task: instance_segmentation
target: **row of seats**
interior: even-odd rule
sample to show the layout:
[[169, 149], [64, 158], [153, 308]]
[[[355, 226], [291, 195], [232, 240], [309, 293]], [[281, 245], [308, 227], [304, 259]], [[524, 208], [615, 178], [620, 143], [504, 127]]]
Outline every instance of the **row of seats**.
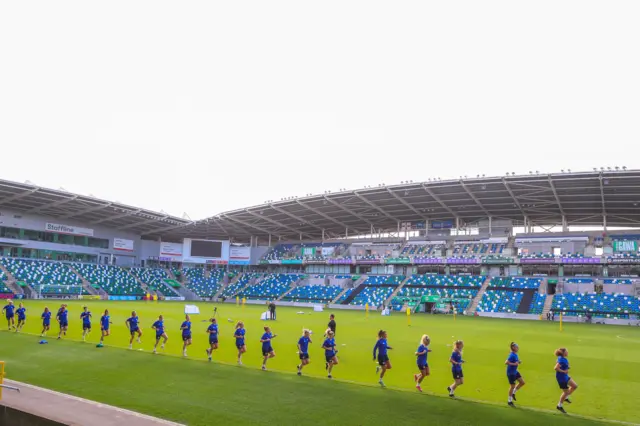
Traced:
[[428, 257], [441, 255], [443, 246], [439, 244], [426, 244], [422, 245], [416, 244], [407, 245], [402, 249], [401, 254], [403, 256]]
[[354, 298], [349, 304], [352, 305], [358, 305], [363, 306], [367, 304], [371, 306], [378, 306], [384, 303], [385, 300], [391, 295], [395, 288], [393, 287], [369, 286], [371, 287], [366, 287], [357, 295]]
[[460, 276], [436, 275], [413, 275], [407, 282], [406, 286], [418, 285], [423, 286], [447, 286], [470, 287], [481, 287], [485, 279], [483, 276], [466, 275]]
[[115, 295], [142, 296], [146, 293], [134, 277], [121, 267], [108, 265], [101, 265], [81, 263], [76, 263], [72, 265], [84, 278], [92, 284], [96, 284], [109, 295]]
[[502, 254], [507, 244], [501, 243], [465, 243], [467, 244], [454, 245], [453, 250], [453, 255], [485, 254]]
[[314, 303], [328, 303], [335, 299], [339, 295], [342, 290], [342, 288], [338, 286], [312, 285], [307, 285], [305, 286], [299, 286], [294, 289], [282, 299], [284, 301]]
[[240, 290], [249, 284], [252, 279], [260, 277], [260, 274], [245, 273], [234, 283], [227, 286], [222, 292], [222, 296], [226, 298], [234, 297]]
[[593, 284], [594, 281], [593, 278], [570, 278], [566, 280], [567, 283], [574, 284]]
[[524, 289], [535, 289], [539, 288], [543, 278], [516, 277], [493, 277], [490, 282], [489, 287], [515, 288]]
[[91, 294], [86, 290], [81, 286], [56, 286], [44, 285], [41, 290], [41, 293], [45, 295], [86, 295]]
[[351, 294], [353, 292], [354, 288], [348, 288], [343, 295], [338, 298], [334, 303], [337, 304], [343, 304], [346, 300]]
[[520, 291], [490, 290], [486, 290], [478, 304], [477, 311], [480, 312], [514, 313], [515, 313], [520, 305], [524, 293]]
[[617, 285], [620, 284], [629, 285], [633, 284], [633, 281], [630, 279], [617, 279], [609, 278], [603, 280], [604, 284], [613, 284]]
[[563, 312], [564, 315], [575, 316], [581, 316], [590, 313], [594, 316], [598, 316], [622, 318], [628, 318], [629, 314], [637, 315], [640, 314], [640, 298], [625, 294], [597, 293], [565, 293], [556, 295], [553, 302], [552, 309], [557, 312]]
[[17, 281], [23, 281], [32, 286], [37, 286], [49, 284], [56, 285], [81, 285], [82, 281], [71, 269], [66, 263], [45, 261], [7, 258], [2, 258], [1, 261], [4, 267], [11, 272]]
[[536, 293], [533, 298], [531, 304], [529, 308], [529, 313], [531, 314], [535, 314], [539, 315], [542, 314], [547, 296], [548, 295], [544, 294]]
[[291, 288], [292, 284], [301, 279], [303, 275], [291, 274], [271, 274], [256, 284], [245, 289], [240, 292], [239, 296], [248, 298], [249, 299], [263, 299], [270, 300], [279, 298], [283, 294]]
[[363, 284], [369, 286], [380, 285], [393, 285], [398, 286], [405, 278], [405, 276], [399, 275], [369, 275]]
[[9, 294], [13, 293], [6, 285], [5, 280], [6, 282], [7, 277], [3, 270], [0, 270], [0, 294]]
[[192, 278], [188, 279], [185, 285], [187, 288], [195, 293], [200, 297], [213, 297], [223, 285], [225, 272], [221, 268], [210, 272], [209, 278], [205, 278], [204, 276]]
[[136, 277], [145, 284], [150, 287], [154, 289], [162, 289], [164, 286], [164, 280], [169, 279], [169, 276], [165, 269], [159, 268], [131, 268], [130, 273]]

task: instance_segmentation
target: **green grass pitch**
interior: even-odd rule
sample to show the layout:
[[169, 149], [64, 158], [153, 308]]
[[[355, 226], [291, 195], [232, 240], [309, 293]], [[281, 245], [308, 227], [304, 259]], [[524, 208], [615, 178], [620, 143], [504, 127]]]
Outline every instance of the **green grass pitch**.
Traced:
[[[278, 308], [278, 321], [268, 323], [278, 336], [273, 342], [277, 356], [268, 362], [269, 372], [260, 371], [261, 356], [259, 339], [266, 323], [258, 319], [264, 307], [198, 303], [202, 314], [192, 316], [194, 341], [187, 360], [181, 359], [180, 323], [183, 319], [184, 302], [86, 302], [93, 314], [94, 329], [86, 343], [81, 343], [81, 302], [69, 302], [70, 332], [65, 340], [56, 342], [57, 324], [54, 320], [45, 345], [39, 345], [40, 315], [45, 304], [55, 312], [61, 301], [30, 301], [26, 301], [28, 319], [23, 334], [0, 332], [0, 359], [6, 361], [6, 377], [192, 425], [265, 423], [280, 424], [374, 424], [383, 422], [404, 423], [426, 420], [431, 424], [494, 424], [511, 421], [520, 424], [597, 424], [596, 418], [629, 422], [638, 422], [637, 396], [640, 392], [640, 328], [566, 323], [561, 333], [557, 323], [476, 318], [414, 315], [408, 327], [406, 315], [396, 313], [388, 317], [356, 311], [335, 311], [340, 363], [334, 369], [334, 381], [327, 380], [321, 343], [329, 312], [317, 313], [308, 308]], [[560, 393], [553, 373], [555, 347], [566, 346], [570, 351], [571, 375], [579, 385], [566, 416], [553, 412]], [[506, 407], [508, 385], [504, 365], [511, 340], [520, 344], [521, 372], [527, 383], [518, 395], [517, 408]], [[452, 382], [448, 361], [454, 339], [464, 339], [465, 385], [458, 389], [456, 401], [448, 399], [445, 388]], [[372, 352], [378, 329], [388, 331], [392, 366], [385, 379], [388, 389], [379, 389]], [[424, 395], [414, 390], [415, 353], [421, 334], [428, 333], [432, 340], [430, 358], [431, 376], [423, 382]], [[297, 341], [303, 327], [312, 329], [311, 362], [301, 378], [295, 375]], [[206, 361], [207, 325], [214, 306], [219, 306], [220, 346], [211, 364]], [[235, 366], [236, 352], [233, 337], [233, 324], [240, 319], [246, 322], [248, 351], [244, 356], [244, 367]], [[161, 312], [170, 339], [164, 354], [151, 355], [155, 334], [149, 327]], [[144, 343], [128, 350], [128, 334], [124, 322], [134, 308], [140, 314]], [[99, 339], [99, 316], [108, 307], [114, 325], [103, 349], [94, 347]]]

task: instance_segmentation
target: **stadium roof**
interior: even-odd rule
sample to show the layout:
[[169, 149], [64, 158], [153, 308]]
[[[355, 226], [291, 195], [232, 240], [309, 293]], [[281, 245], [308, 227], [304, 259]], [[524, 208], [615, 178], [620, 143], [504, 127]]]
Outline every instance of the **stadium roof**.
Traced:
[[531, 225], [603, 226], [616, 227], [640, 227], [640, 170], [622, 170], [551, 174], [510, 175], [502, 177], [481, 177], [406, 183], [399, 185], [373, 187], [288, 199], [221, 213], [205, 219], [194, 221], [113, 202], [33, 185], [0, 180], [0, 207], [26, 213], [46, 215], [65, 223], [81, 222], [92, 225], [96, 224], [139, 234], [151, 238], [162, 238], [169, 241], [185, 238], [206, 238], [248, 241], [252, 237], [288, 240], [314, 240], [336, 238], [374, 232], [392, 232], [397, 230], [400, 223], [451, 220], [461, 225], [472, 224], [489, 217], [495, 220], [507, 219], [521, 225], [526, 222]]

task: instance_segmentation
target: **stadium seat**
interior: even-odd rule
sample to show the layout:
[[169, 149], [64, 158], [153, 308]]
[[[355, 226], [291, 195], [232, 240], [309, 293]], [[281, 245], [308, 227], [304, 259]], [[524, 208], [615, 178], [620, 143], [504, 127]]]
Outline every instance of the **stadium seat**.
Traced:
[[142, 296], [146, 293], [135, 278], [122, 268], [117, 266], [80, 263], [74, 263], [73, 266], [84, 278], [92, 284], [96, 284], [109, 295], [128, 296]]
[[542, 281], [542, 278], [518, 277], [493, 277], [490, 282], [489, 287], [507, 288], [530, 289], [538, 289]]
[[166, 270], [159, 268], [131, 268], [130, 270], [131, 274], [137, 277], [141, 281], [145, 284], [153, 289], [158, 289], [162, 290], [164, 286], [164, 280], [169, 279], [169, 275], [167, 274]]
[[299, 286], [295, 288], [287, 295], [282, 300], [284, 301], [314, 303], [327, 303], [335, 299], [342, 290], [341, 287], [333, 285], [325, 286], [327, 285], [309, 285], [305, 286]]
[[477, 312], [515, 313], [520, 305], [524, 293], [520, 291], [488, 290], [483, 295], [481, 300], [478, 305]]
[[544, 294], [536, 293], [533, 298], [529, 309], [529, 313], [532, 314], [542, 314], [542, 313], [547, 296], [548, 295]]
[[216, 294], [223, 284], [223, 281], [225, 272], [221, 269], [217, 269], [210, 272], [209, 278], [205, 278], [204, 276], [198, 276], [188, 279], [184, 286], [192, 291], [201, 297], [212, 297]]
[[626, 294], [598, 293], [566, 293], [555, 296], [552, 307], [555, 312], [560, 312], [568, 316], [583, 316], [589, 313], [595, 317], [600, 317], [624, 319], [629, 318], [629, 315], [640, 315], [640, 298]]
[[4, 267], [9, 270], [16, 280], [26, 282], [29, 286], [36, 287], [47, 285], [52, 285], [81, 286], [83, 281], [72, 271], [66, 263], [51, 261], [29, 260], [24, 259], [2, 258], [1, 261]]
[[240, 297], [245, 297], [252, 300], [271, 300], [279, 298], [283, 294], [290, 289], [292, 285], [303, 277], [302, 275], [294, 274], [271, 274], [266, 277], [257, 283], [242, 290], [239, 294]]

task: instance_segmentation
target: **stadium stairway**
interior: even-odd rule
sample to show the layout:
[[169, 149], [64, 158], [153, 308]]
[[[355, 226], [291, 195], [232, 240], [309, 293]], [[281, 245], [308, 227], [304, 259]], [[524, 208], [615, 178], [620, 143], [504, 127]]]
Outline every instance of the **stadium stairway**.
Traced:
[[[0, 270], [2, 270], [7, 278], [5, 285], [15, 294], [24, 294], [23, 289], [18, 285], [16, 280], [12, 273], [0, 263]], [[33, 297], [33, 289], [28, 288], [32, 291], [27, 296]]]
[[258, 284], [269, 276], [269, 274], [266, 274], [256, 279], [257, 278], [254, 278], [250, 279], [247, 284], [243, 287], [239, 289], [233, 294], [229, 297], [235, 297], [239, 294], [243, 292], [250, 287]]
[[204, 271], [204, 277], [205, 279], [209, 279], [211, 275], [210, 272], [211, 271], [207, 268], [205, 268]]
[[170, 279], [175, 280], [179, 282], [180, 282], [170, 268], [164, 268], [165, 272], [166, 272]]
[[213, 300], [217, 300], [225, 289], [230, 285], [232, 285], [236, 284], [239, 279], [243, 276], [243, 273], [237, 273], [230, 281], [228, 278], [227, 274], [225, 274], [225, 278], [223, 280], [223, 285], [221, 286], [213, 297]]
[[[167, 283], [165, 280], [161, 280], [162, 286], [163, 286], [161, 291], [163, 292], [165, 296], [173, 297], [177, 296], [178, 297], [183, 297], [187, 298], [187, 296], [181, 293], [179, 289], [175, 288]], [[200, 300], [194, 292], [195, 298], [191, 299], [186, 299], [189, 300]]]
[[341, 292], [329, 303], [331, 304], [335, 304], [347, 291], [351, 289], [350, 287], [344, 287]]
[[523, 295], [520, 303], [516, 311], [517, 313], [522, 314], [528, 314], [530, 309], [531, 303], [536, 293], [538, 293], [538, 289], [521, 289]]
[[485, 292], [489, 286], [491, 281], [492, 276], [486, 276], [485, 280], [477, 294], [465, 312], [466, 315], [472, 315], [476, 312], [478, 304], [480, 303]]
[[280, 301], [286, 296], [290, 293], [301, 283], [302, 279], [299, 279], [291, 284], [291, 287], [279, 297], [276, 301]]
[[102, 297], [108, 295], [103, 290], [99, 290], [91, 286], [91, 285], [88, 280], [87, 280], [70, 264], [68, 264], [69, 269], [81, 280], [83, 289], [87, 291], [89, 294], [94, 295], [99, 295]]
[[[128, 274], [133, 277], [140, 286], [147, 294], [151, 294], [151, 291], [147, 285], [141, 280], [136, 276], [129, 271], [130, 270], [126, 270], [127, 274]], [[160, 290], [156, 289], [155, 293], [160, 297], [164, 296], [163, 292]]]
[[553, 294], [548, 294], [545, 300], [545, 301], [541, 316], [542, 318], [546, 318], [547, 313], [549, 313], [551, 309], [555, 295]]
[[397, 294], [404, 286], [410, 279], [411, 277], [409, 274], [392, 293], [385, 301], [384, 304], [386, 306], [390, 306], [393, 299]]
[[365, 287], [364, 283], [368, 277], [367, 275], [363, 276], [354, 284], [354, 288], [350, 295], [340, 304], [347, 305], [357, 296], [357, 295], [363, 291]]

